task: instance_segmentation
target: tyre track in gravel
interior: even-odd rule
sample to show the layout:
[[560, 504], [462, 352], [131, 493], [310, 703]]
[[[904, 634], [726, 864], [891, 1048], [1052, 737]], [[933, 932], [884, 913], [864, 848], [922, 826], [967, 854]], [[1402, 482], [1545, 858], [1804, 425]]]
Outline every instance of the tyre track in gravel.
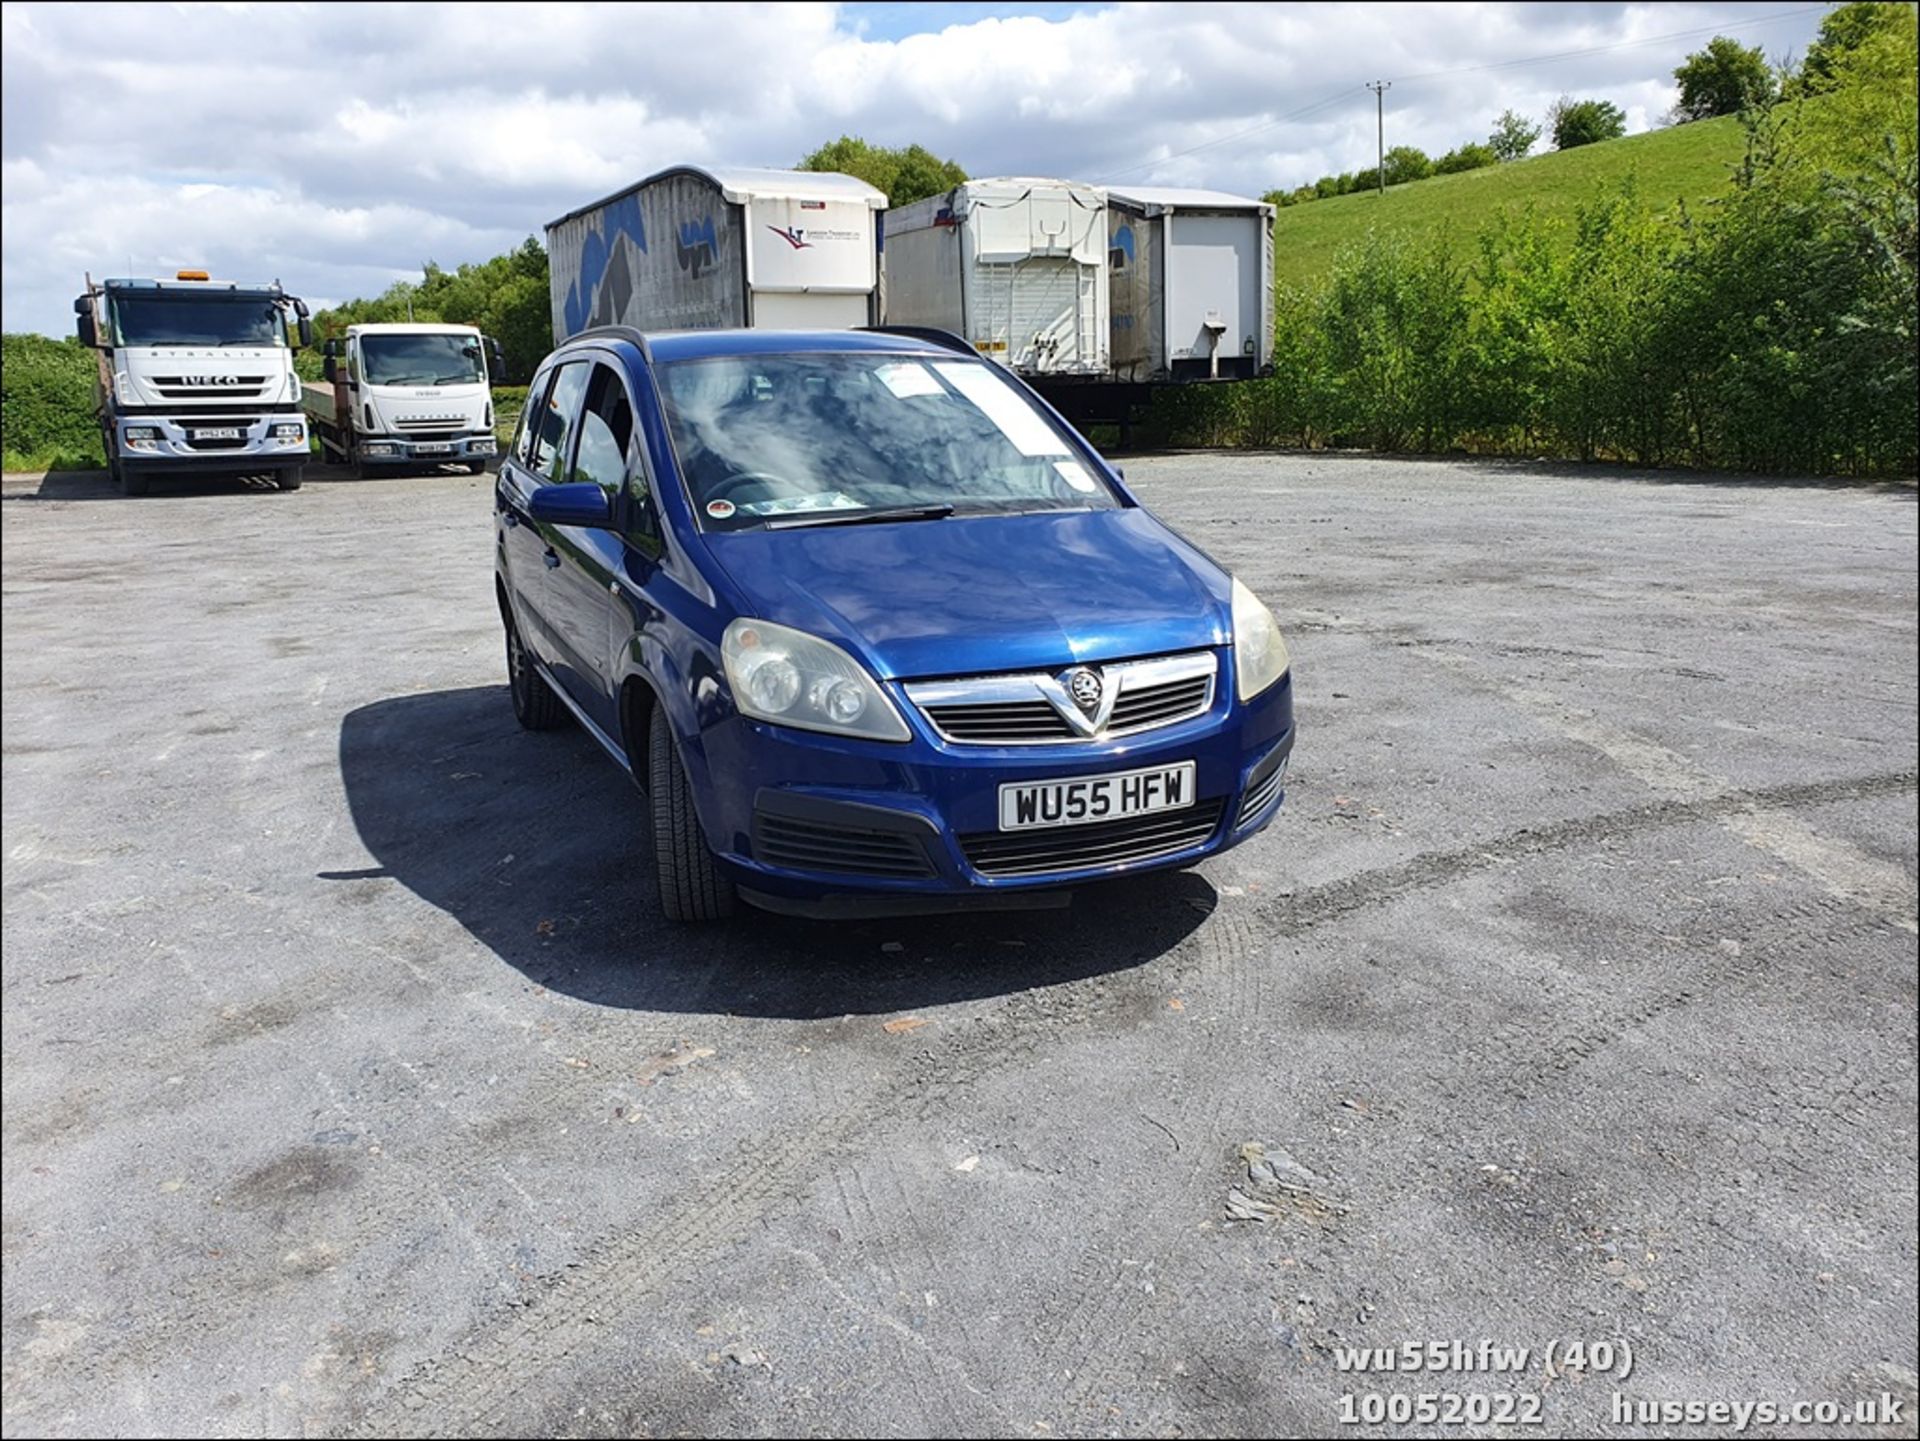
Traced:
[[[1271, 937], [1303, 933], [1357, 912], [1531, 856], [1761, 808], [1781, 808], [1913, 791], [1920, 779], [1912, 769], [1845, 780], [1725, 792], [1701, 799], [1669, 800], [1539, 827], [1527, 827], [1449, 851], [1431, 852], [1260, 905], [1255, 923], [1202, 930], [1169, 953], [1168, 963], [1023, 993], [955, 1026], [840, 1114], [824, 1117], [803, 1132], [746, 1147], [738, 1161], [649, 1224], [592, 1246], [579, 1265], [552, 1275], [529, 1303], [486, 1318], [461, 1342], [421, 1365], [369, 1405], [348, 1434], [377, 1435], [491, 1429], [522, 1396], [524, 1376], [552, 1373], [590, 1346], [595, 1333], [814, 1184], [827, 1166], [906, 1107], [920, 1119], [942, 1112], [978, 1078], [1028, 1058], [1067, 1033], [1115, 1017], [1136, 1025], [1140, 999], [1195, 971], [1243, 967]], [[1059, 1324], [1042, 1352], [1043, 1362], [1084, 1347], [1096, 1324], [1124, 1328], [1143, 1303], [1111, 1257], [1095, 1249], [1076, 1265], [1077, 1293], [1055, 1317]], [[1192, 1212], [1169, 1195], [1158, 1202], [1129, 1249], [1152, 1250], [1158, 1237], [1185, 1229]], [[1197, 1157], [1180, 1194], [1189, 1195], [1206, 1167]]]

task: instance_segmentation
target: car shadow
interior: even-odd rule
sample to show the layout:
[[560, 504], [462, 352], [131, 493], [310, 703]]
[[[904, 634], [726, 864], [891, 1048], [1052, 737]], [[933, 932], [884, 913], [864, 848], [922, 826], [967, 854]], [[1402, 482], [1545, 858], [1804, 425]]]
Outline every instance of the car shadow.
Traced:
[[600, 1006], [806, 1019], [893, 1012], [1039, 988], [1138, 966], [1166, 953], [1202, 924], [1218, 903], [1213, 886], [1192, 872], [1160, 873], [1082, 888], [1069, 909], [835, 922], [794, 920], [743, 907], [731, 921], [711, 926], [674, 926], [659, 915], [643, 796], [583, 732], [571, 726], [549, 733], [524, 733], [513, 719], [505, 685], [397, 696], [355, 709], [341, 724], [340, 765], [353, 823], [376, 864], [320, 872], [321, 880], [361, 885], [390, 879], [452, 916], [489, 949], [539, 985]]
[[105, 469], [69, 469], [48, 471], [31, 486], [10, 484], [3, 497], [7, 501], [121, 501], [126, 503], [252, 491], [278, 491], [270, 474], [258, 476], [168, 476], [154, 481], [151, 490], [144, 496], [133, 498], [124, 496]]

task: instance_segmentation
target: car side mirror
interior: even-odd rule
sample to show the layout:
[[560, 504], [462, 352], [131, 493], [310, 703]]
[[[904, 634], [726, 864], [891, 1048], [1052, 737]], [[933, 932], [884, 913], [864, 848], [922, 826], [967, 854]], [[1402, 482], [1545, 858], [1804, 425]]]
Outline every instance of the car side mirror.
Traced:
[[330, 354], [324, 357], [322, 364], [322, 378], [329, 383], [336, 383], [338, 378], [338, 363], [336, 358]]
[[328, 338], [323, 343], [323, 356], [329, 359], [337, 359], [341, 353], [341, 341], [337, 338]]
[[307, 314], [298, 315], [297, 328], [299, 343], [302, 348], [312, 347], [313, 342], [313, 333], [311, 321]]
[[488, 337], [486, 342], [493, 378], [497, 381], [504, 368], [504, 354], [500, 343], [495, 339]]
[[608, 528], [612, 523], [612, 510], [607, 493], [599, 484], [592, 482], [543, 485], [535, 489], [529, 498], [529, 510], [534, 520], [556, 525], [586, 528]]
[[89, 348], [98, 348], [98, 338], [95, 318], [91, 312], [78, 315], [76, 322], [77, 335], [81, 344]]

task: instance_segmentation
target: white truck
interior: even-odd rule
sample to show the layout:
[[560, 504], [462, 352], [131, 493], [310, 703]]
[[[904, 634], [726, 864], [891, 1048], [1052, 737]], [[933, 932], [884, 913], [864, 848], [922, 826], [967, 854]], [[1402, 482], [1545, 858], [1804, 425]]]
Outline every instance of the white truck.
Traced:
[[500, 347], [473, 326], [430, 323], [370, 323], [349, 326], [345, 335], [325, 341], [322, 381], [308, 385], [303, 402], [325, 453], [365, 475], [455, 462], [478, 473], [496, 450], [488, 359], [499, 368]]
[[874, 325], [880, 320], [880, 213], [887, 197], [858, 179], [839, 173], [677, 166], [555, 220], [546, 227], [554, 337], [558, 343], [594, 326], [622, 325], [644, 330], [725, 328], [836, 329]]
[[300, 407], [301, 387], [293, 369], [293, 349], [312, 340], [307, 307], [279, 285], [211, 281], [205, 271], [181, 270], [173, 279], [86, 279], [85, 292], [74, 301], [79, 340], [97, 351], [96, 411], [110, 474], [125, 495], [145, 494], [154, 479], [174, 475], [271, 475], [281, 491], [299, 488], [309, 451], [308, 430]]
[[1000, 178], [967, 181], [946, 193], [890, 209], [886, 214], [885, 321], [890, 325], [933, 327], [963, 338], [978, 352], [1030, 378], [1103, 379], [1110, 374], [1107, 198], [1099, 187], [1058, 179]]
[[1195, 381], [1254, 378], [1271, 367], [1274, 334], [1272, 234], [1275, 208], [1264, 202], [1221, 192], [1176, 188], [1115, 186], [1107, 190], [1113, 375], [1119, 381]]

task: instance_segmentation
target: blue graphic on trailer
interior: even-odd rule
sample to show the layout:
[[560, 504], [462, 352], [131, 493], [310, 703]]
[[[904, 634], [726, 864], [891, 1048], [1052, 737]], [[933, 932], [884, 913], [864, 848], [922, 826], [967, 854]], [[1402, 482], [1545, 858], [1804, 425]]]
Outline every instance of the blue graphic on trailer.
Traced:
[[1123, 224], [1114, 231], [1110, 251], [1110, 266], [1115, 269], [1120, 269], [1132, 264], [1136, 257], [1135, 238], [1130, 226]]
[[[623, 234], [636, 250], [644, 254], [648, 248], [637, 192], [612, 203], [601, 212], [599, 229], [587, 235], [582, 247], [578, 271], [565, 301], [564, 312], [568, 335], [576, 334], [591, 324], [608, 324], [617, 321], [633, 288], [626, 257], [618, 252], [617, 241]], [[619, 262], [611, 287], [603, 287], [611, 263], [617, 258]]]
[[691, 278], [698, 278], [703, 268], [714, 266], [717, 256], [717, 235], [714, 219], [709, 215], [700, 220], [684, 222], [679, 226], [677, 246], [677, 259], [681, 269], [688, 272]]

